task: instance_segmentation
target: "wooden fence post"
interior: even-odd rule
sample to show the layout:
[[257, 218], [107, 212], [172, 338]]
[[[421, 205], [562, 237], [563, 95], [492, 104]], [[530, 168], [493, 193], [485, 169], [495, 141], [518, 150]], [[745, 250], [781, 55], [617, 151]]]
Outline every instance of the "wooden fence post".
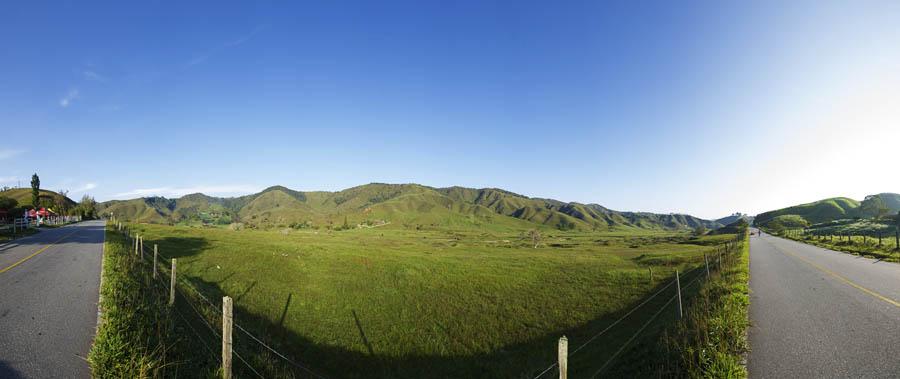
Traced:
[[680, 282], [679, 273], [677, 269], [676, 271], [676, 286], [677, 290], [678, 306], [677, 311], [678, 319], [681, 319], [683, 317], [682, 306], [681, 293], [680, 286]]
[[706, 253], [704, 253], [704, 258], [706, 270], [708, 281], [710, 278], [710, 274], [708, 258]]
[[559, 339], [558, 346], [558, 356], [559, 378], [562, 379], [567, 379], [567, 367], [568, 347], [568, 343], [567, 338], [564, 336]]
[[142, 235], [139, 239], [140, 243], [139, 249], [140, 261], [142, 264], [144, 255], [143, 242], [143, 237]]
[[233, 308], [232, 299], [226, 295], [223, 299], [223, 308], [222, 312], [223, 316], [222, 345], [222, 361], [223, 379], [232, 379], [232, 332], [233, 316], [232, 312]]
[[153, 278], [156, 279], [157, 277], [157, 263], [158, 249], [157, 244], [154, 244], [153, 267]]
[[652, 267], [648, 267], [649, 273], [650, 282], [652, 285], [653, 281], [653, 276]]
[[175, 257], [173, 258], [171, 263], [170, 282], [170, 295], [169, 304], [170, 306], [174, 305], [175, 297], [176, 273], [176, 269], [177, 265]]

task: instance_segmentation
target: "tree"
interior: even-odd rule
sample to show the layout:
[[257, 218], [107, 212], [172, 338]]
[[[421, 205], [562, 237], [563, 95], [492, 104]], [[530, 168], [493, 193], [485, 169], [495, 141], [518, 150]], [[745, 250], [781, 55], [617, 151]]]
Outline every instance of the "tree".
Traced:
[[57, 192], [61, 195], [57, 198], [58, 202], [56, 206], [60, 214], [66, 215], [68, 211], [67, 195], [70, 191], [62, 189]]
[[883, 198], [879, 195], [868, 195], [860, 205], [860, 209], [864, 217], [868, 215], [872, 217], [876, 220], [883, 220], [890, 214], [890, 210], [887, 206]]
[[18, 202], [14, 199], [7, 197], [0, 197], [0, 209], [9, 210], [13, 209], [14, 208], [18, 205]]
[[39, 202], [40, 198], [39, 193], [40, 195], [40, 180], [37, 174], [34, 173], [31, 180], [32, 196], [32, 204], [36, 209], [40, 206]]
[[83, 216], [81, 217], [90, 219], [95, 217], [96, 209], [96, 202], [93, 197], [86, 194], [82, 198], [81, 202], [79, 205], [79, 212]]
[[539, 230], [535, 229], [531, 229], [528, 233], [528, 235], [531, 239], [532, 240], [533, 248], [537, 248], [541, 240], [541, 234]]
[[708, 229], [703, 225], [698, 225], [698, 226], [694, 228], [693, 234], [696, 236], [700, 236], [705, 235], [708, 231]]
[[562, 231], [573, 230], [576, 226], [574, 222], [570, 221], [565, 218], [561, 218], [557, 225], [557, 228]]

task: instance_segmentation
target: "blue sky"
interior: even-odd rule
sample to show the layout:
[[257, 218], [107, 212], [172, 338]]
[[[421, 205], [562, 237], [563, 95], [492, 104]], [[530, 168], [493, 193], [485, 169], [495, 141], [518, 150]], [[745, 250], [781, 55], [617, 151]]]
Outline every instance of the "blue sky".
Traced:
[[27, 185], [31, 173], [38, 172], [46, 189], [69, 189], [75, 198], [86, 192], [101, 200], [199, 192], [220, 196], [240, 195], [278, 184], [301, 190], [337, 190], [369, 182], [414, 183], [436, 186], [497, 187], [532, 196], [598, 203], [613, 209], [689, 213], [712, 219], [737, 211], [753, 213], [839, 194], [858, 198], [876, 192], [900, 192], [900, 177], [889, 173], [900, 136], [900, 3], [894, 2], [665, 2], [330, 2], [302, 4], [279, 2], [153, 2], [9, 4], [0, 15], [0, 130], [0, 185]]

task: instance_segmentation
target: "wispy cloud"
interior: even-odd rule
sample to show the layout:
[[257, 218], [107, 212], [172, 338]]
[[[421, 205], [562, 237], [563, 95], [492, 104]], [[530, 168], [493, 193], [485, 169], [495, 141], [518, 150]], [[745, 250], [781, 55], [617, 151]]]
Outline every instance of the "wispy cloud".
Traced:
[[85, 79], [91, 81], [104, 82], [108, 81], [106, 77], [92, 70], [85, 70], [81, 73]]
[[87, 183], [78, 188], [75, 189], [70, 192], [72, 193], [80, 193], [88, 191], [97, 188], [97, 184], [90, 182], [92, 183]]
[[199, 185], [201, 186], [179, 187], [165, 187], [136, 189], [131, 191], [115, 194], [114, 197], [119, 198], [145, 197], [150, 196], [179, 197], [189, 194], [197, 193], [201, 193], [209, 195], [222, 195], [247, 194], [257, 192], [261, 190], [259, 187], [247, 185], [217, 185], [209, 186]]
[[255, 28], [249, 33], [245, 35], [240, 37], [237, 39], [225, 44], [224, 47], [232, 47], [237, 46], [246, 42], [256, 35], [266, 27], [264, 25], [260, 25]]
[[0, 160], [8, 159], [16, 156], [25, 152], [27, 150], [15, 149], [4, 149], [0, 148]]
[[250, 32], [236, 39], [198, 54], [187, 62], [187, 66], [193, 66], [205, 62], [207, 59], [225, 49], [238, 46], [248, 41], [265, 28], [264, 24], [255, 28]]
[[71, 89], [64, 97], [60, 99], [59, 103], [61, 107], [66, 108], [70, 106], [73, 102], [74, 100], [78, 99], [79, 95], [79, 93], [78, 89]]

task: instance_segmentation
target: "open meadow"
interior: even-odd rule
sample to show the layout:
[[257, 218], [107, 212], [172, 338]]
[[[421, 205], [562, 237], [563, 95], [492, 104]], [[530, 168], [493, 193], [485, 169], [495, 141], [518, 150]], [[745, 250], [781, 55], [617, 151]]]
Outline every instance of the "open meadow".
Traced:
[[[687, 282], [700, 276], [704, 256], [735, 236], [726, 234], [695, 238], [684, 232], [653, 232], [636, 229], [606, 232], [545, 231], [536, 248], [527, 233], [506, 231], [488, 233], [470, 230], [415, 230], [385, 227], [333, 231], [305, 229], [245, 230], [140, 224], [131, 229], [144, 237], [147, 252], [157, 243], [161, 257], [178, 258], [178, 274], [215, 303], [225, 294], [235, 299], [235, 322], [299, 363], [322, 375], [336, 377], [533, 377], [555, 362], [557, 338], [567, 335], [572, 350], [586, 342], [655, 291], [663, 289], [673, 293], [652, 301], [571, 356], [569, 370], [584, 373], [597, 371], [674, 293], [674, 286], [664, 288], [680, 269], [686, 297], [693, 293]], [[654, 344], [659, 330], [676, 319], [674, 307], [629, 345]], [[304, 375], [304, 373], [260, 361], [272, 376]], [[236, 337], [235, 350], [247, 356], [257, 356], [258, 349]], [[626, 349], [608, 367], [630, 362]], [[201, 312], [214, 317], [215, 310]], [[161, 258], [160, 268], [169, 263]]]

